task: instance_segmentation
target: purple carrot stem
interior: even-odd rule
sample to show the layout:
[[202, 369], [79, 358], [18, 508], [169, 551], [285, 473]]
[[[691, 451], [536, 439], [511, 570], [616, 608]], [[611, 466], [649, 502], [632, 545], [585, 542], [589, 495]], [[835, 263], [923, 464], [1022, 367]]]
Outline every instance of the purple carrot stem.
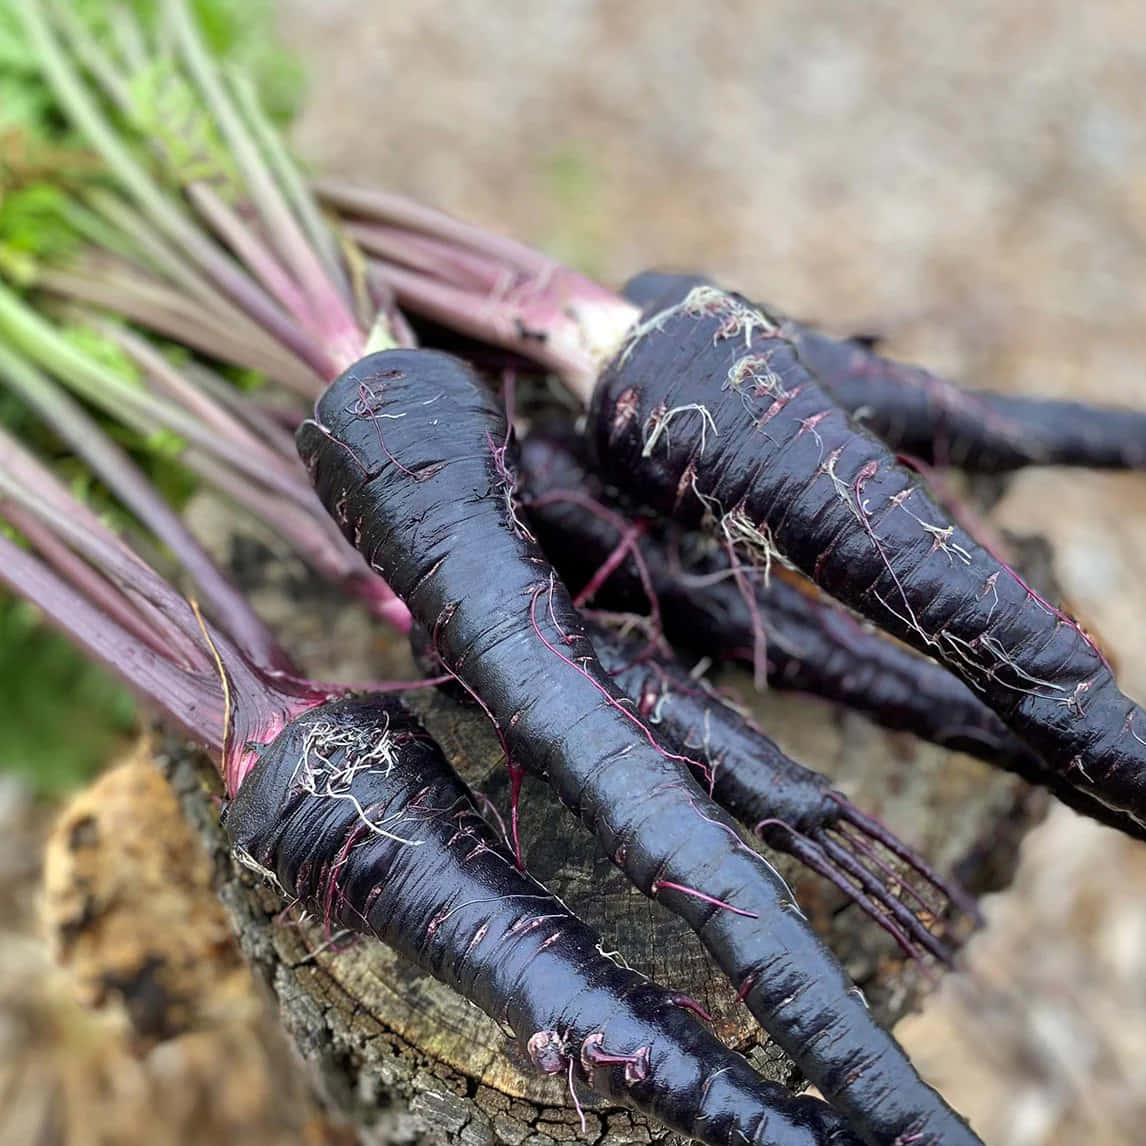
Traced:
[[190, 185], [187, 190], [188, 197], [201, 216], [216, 234], [274, 297], [308, 332], [317, 338], [321, 336], [315, 316], [305, 295], [273, 255], [262, 243], [254, 232], [215, 191], [208, 183], [197, 182]]
[[291, 668], [289, 661], [283, 661], [280, 646], [250, 607], [248, 600], [229, 581], [190, 534], [184, 524], [125, 453], [106, 437], [89, 415], [62, 388], [15, 355], [0, 347], [0, 370], [17, 383], [22, 394], [132, 511], [168, 546], [198, 585], [217, 615], [257, 661], [271, 667]]
[[556, 264], [541, 254], [516, 241], [486, 232], [482, 229], [453, 218], [447, 214], [397, 194], [373, 188], [356, 188], [331, 180], [318, 180], [314, 185], [319, 198], [343, 213], [356, 215], [420, 232], [450, 241], [509, 266], [523, 275], [540, 276], [555, 268]]
[[526, 308], [447, 285], [418, 272], [375, 260], [372, 265], [392, 288], [401, 304], [470, 336], [525, 354], [531, 359], [569, 379], [580, 379], [582, 389], [596, 382], [596, 365], [587, 363], [576, 324], [555, 306], [549, 313], [536, 315], [536, 321], [530, 325], [523, 321], [522, 313]]
[[171, 642], [142, 621], [138, 613], [127, 602], [121, 593], [63, 543], [31, 513], [9, 501], [0, 501], [0, 515], [18, 530], [65, 581], [74, 586], [101, 611], [127, 633], [160, 655], [170, 656]]
[[337, 369], [326, 377], [333, 378], [362, 355], [364, 337], [297, 222], [219, 76], [184, 0], [168, 0], [166, 11], [170, 15], [178, 47], [228, 146], [271, 238], [293, 271], [294, 279], [309, 296], [325, 348], [333, 359]]
[[[183, 670], [125, 632], [38, 562], [9, 541], [0, 554], [12, 549], [27, 561], [10, 560], [0, 575], [31, 600], [45, 609], [54, 622], [185, 726], [195, 737], [221, 749], [221, 772], [229, 795], [233, 795], [257, 760], [258, 745], [267, 743], [294, 717], [330, 697], [290, 672], [271, 673], [253, 666], [231, 640], [204, 621], [197, 607], [181, 598], [167, 583], [101, 523], [89, 528], [82, 512], [71, 516], [27, 488], [16, 474], [0, 468], [0, 490], [29, 510], [78, 552], [84, 554], [125, 596], [145, 599], [195, 647], [190, 670]], [[188, 694], [217, 681], [223, 695], [223, 720], [208, 727], [186, 722]], [[160, 684], [173, 684], [175, 691], [170, 703]], [[110, 642], [110, 653], [98, 641], [101, 634]], [[240, 705], [231, 704], [232, 695], [243, 698]]]
[[189, 643], [191, 651], [181, 650], [192, 665], [206, 663], [199, 645], [200, 627], [188, 605], [162, 578], [155, 574], [130, 550], [101, 524], [93, 528], [79, 516], [63, 512], [57, 503], [34, 492], [15, 471], [0, 471], [0, 492], [34, 515], [76, 551], [98, 566], [109, 579], [126, 595], [137, 594], [157, 609]]
[[182, 669], [121, 628], [30, 554], [0, 534], [0, 580], [41, 609], [51, 624], [77, 643], [90, 656], [125, 679], [139, 693], [158, 706], [188, 734], [217, 752], [222, 751], [225, 705], [222, 688], [210, 675]]
[[176, 251], [150, 223], [144, 214], [135, 210], [128, 202], [104, 188], [96, 188], [83, 197], [90, 208], [130, 238], [136, 249], [132, 255], [132, 265], [138, 265], [141, 261], [180, 287], [203, 307], [210, 310], [221, 319], [244, 324], [257, 331], [248, 317], [237, 310], [192, 266]]
[[348, 306], [353, 308], [355, 300], [339, 241], [331, 225], [323, 216], [311, 190], [280, 135], [263, 110], [255, 85], [242, 70], [227, 67], [225, 77], [227, 85], [254, 143], [298, 218], [315, 252], [321, 260], [331, 284], [341, 300]]
[[[21, 506], [18, 498], [11, 495], [2, 503], [0, 513], [19, 527], [28, 539], [37, 544], [44, 538], [43, 554], [78, 589], [85, 592], [88, 584], [82, 579], [76, 579], [80, 564], [86, 571], [91, 569], [62, 543], [45, 519], [50, 514], [68, 517], [76, 526], [94, 534], [108, 533], [103, 523], [85, 504], [75, 499], [51, 471], [0, 428], [0, 481], [16, 482], [23, 489], [33, 490], [42, 501], [44, 510], [37, 512]], [[161, 651], [169, 656], [178, 653], [187, 666], [206, 667], [200, 648], [155, 605], [130, 589], [116, 589], [109, 586], [112, 592], [130, 597], [132, 613], [158, 640]], [[118, 538], [112, 538], [125, 558], [139, 563], [139, 557]]]
[[293, 441], [293, 427], [286, 426], [248, 395], [242, 393], [234, 386], [201, 362], [193, 360], [185, 365], [183, 373], [194, 381], [195, 385], [209, 394], [250, 430], [263, 445], [271, 448], [281, 459], [297, 465], [299, 459]]
[[187, 465], [203, 479], [287, 539], [302, 559], [326, 579], [347, 589], [377, 617], [403, 634], [408, 634], [412, 623], [408, 609], [379, 576], [372, 571], [358, 552], [335, 530], [329, 528], [330, 519], [316, 499], [308, 511], [298, 504], [285, 502], [216, 461], [189, 451], [183, 458]]
[[122, 272], [114, 278], [98, 274], [94, 269], [73, 266], [69, 268], [43, 268], [36, 276], [35, 285], [46, 292], [110, 312], [148, 330], [216, 359], [251, 368], [272, 376], [284, 385], [304, 396], [313, 398], [322, 388], [320, 379], [301, 362], [268, 339], [264, 346], [262, 331], [253, 326], [249, 329], [260, 332], [255, 340], [238, 337], [236, 328], [228, 330], [218, 325], [218, 317], [201, 309], [193, 311], [189, 300], [148, 287], [134, 271], [132, 280], [126, 279]]
[[418, 345], [417, 337], [405, 316], [399, 308], [394, 290], [381, 274], [376, 271], [371, 265], [367, 265], [365, 272], [367, 290], [376, 313], [387, 316], [392, 332], [398, 345], [402, 347], [412, 348]]
[[383, 224], [350, 222], [344, 225], [346, 234], [366, 252], [429, 274], [453, 286], [499, 296], [506, 294], [520, 279], [515, 273], [499, 263], [439, 241]]
[[191, 381], [150, 343], [118, 324], [97, 320], [96, 327], [110, 339], [119, 344], [144, 372], [193, 416], [200, 420], [208, 433], [227, 439], [225, 458], [233, 464], [235, 455], [243, 456], [245, 469], [253, 476], [259, 476], [283, 494], [297, 500], [311, 489], [299, 461], [271, 448], [255, 433], [248, 430], [231, 410], [223, 409], [215, 396], [204, 393], [204, 387]]

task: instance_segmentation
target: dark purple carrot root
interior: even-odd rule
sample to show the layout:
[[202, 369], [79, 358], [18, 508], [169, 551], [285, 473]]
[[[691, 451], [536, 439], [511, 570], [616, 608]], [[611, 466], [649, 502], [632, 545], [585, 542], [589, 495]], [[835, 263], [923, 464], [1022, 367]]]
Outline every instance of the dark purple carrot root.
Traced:
[[889, 1145], [898, 1139], [924, 1146], [967, 1146], [978, 1141], [967, 1126], [917, 1074], [893, 1038], [880, 1028], [831, 955], [811, 931], [782, 880], [739, 836], [732, 820], [695, 785], [686, 762], [663, 751], [599, 664], [573, 604], [515, 513], [504, 416], [465, 364], [435, 352], [389, 351], [360, 361], [331, 386], [297, 436], [300, 450], [326, 508], [429, 633], [444, 665], [481, 700], [496, 723], [512, 762], [546, 777], [563, 802], [595, 833], [605, 852], [643, 893], [657, 898], [691, 925], [734, 983], [741, 985], [749, 1009], [867, 1142]]
[[0, 513], [14, 521], [39, 557], [0, 535], [0, 577], [212, 752], [232, 803], [226, 820], [238, 855], [327, 921], [386, 940], [521, 1034], [536, 1067], [566, 1075], [576, 1103], [575, 1079], [716, 1146], [738, 1139], [767, 1146], [859, 1146], [840, 1118], [821, 1101], [795, 1097], [762, 1079], [698, 1025], [696, 1003], [655, 986], [601, 953], [599, 939], [501, 852], [438, 748], [395, 698], [380, 695], [334, 700], [323, 686], [254, 668], [227, 635], [212, 626], [19, 446], [7, 442], [0, 472]]
[[751, 568], [736, 577], [726, 545], [665, 522], [636, 516], [618, 493], [586, 469], [583, 440], [568, 428], [551, 425], [526, 437], [521, 450], [522, 491], [530, 526], [571, 590], [580, 595], [609, 559], [627, 530], [642, 525], [639, 538], [595, 587], [593, 602], [610, 611], [646, 613], [650, 596], [658, 602], [663, 631], [673, 645], [693, 655], [753, 663], [762, 637], [769, 687], [804, 692], [858, 711], [884, 728], [908, 732], [942, 746], [965, 752], [1048, 790], [1074, 810], [1138, 839], [1146, 839], [1144, 826], [1063, 781], [964, 684], [947, 669], [860, 623], [853, 615], [786, 570], [773, 568], [767, 578]]
[[[947, 913], [950, 901], [977, 917], [975, 904], [886, 829], [833, 789], [828, 778], [797, 763], [743, 716], [690, 676], [683, 666], [595, 625], [590, 632], [598, 658], [621, 690], [632, 697], [665, 746], [696, 761], [693, 769], [714, 800], [775, 849], [789, 853], [832, 883], [889, 932], [909, 957], [919, 958], [923, 950], [950, 964], [953, 955], [918, 916], [920, 910], [937, 921]], [[883, 858], [884, 869], [864, 862], [877, 845], [939, 893], [939, 902], [917, 891], [903, 874], [891, 871]], [[913, 909], [895, 894], [897, 887], [917, 902]]]
[[343, 929], [376, 937], [469, 999], [520, 1040], [535, 1068], [647, 1113], [685, 1135], [719, 1146], [736, 1140], [761, 1146], [858, 1146], [858, 1142], [828, 1105], [765, 1081], [700, 1025], [679, 998], [602, 954], [599, 937], [513, 862], [430, 737], [397, 700], [370, 696], [331, 702], [296, 719], [267, 747], [227, 811], [225, 825], [235, 848], [247, 863], [265, 872], [306, 910]]
[[1087, 403], [964, 389], [921, 368], [887, 359], [861, 341], [836, 339], [791, 320], [784, 325], [804, 361], [854, 417], [899, 452], [936, 466], [952, 466], [972, 472], [1002, 473], [1030, 466], [1061, 466], [1122, 470], [1146, 469], [1146, 411], [1098, 407]]
[[[1034, 757], [1033, 752], [1007, 729], [999, 717], [947, 670], [862, 625], [854, 616], [781, 567], [742, 569], [738, 580], [727, 545], [661, 521], [649, 521], [637, 545], [670, 643], [695, 655], [750, 662], [761, 634], [765, 645], [769, 686], [810, 693], [862, 712], [881, 725], [968, 752], [1005, 768]], [[618, 523], [627, 524], [634, 510], [586, 468], [581, 441], [568, 432], [531, 433], [522, 446], [523, 497], [531, 526], [571, 587], [581, 587], [618, 546]], [[643, 572], [627, 556], [598, 587], [593, 600], [607, 610], [644, 612], [648, 595]], [[598, 500], [613, 517], [610, 521], [581, 510], [584, 499]], [[573, 502], [567, 491], [575, 491], [580, 500]]]
[[[949, 964], [953, 955], [915, 911], [905, 906], [895, 890], [909, 888], [909, 875], [871, 869], [838, 828], [852, 823], [870, 843], [878, 843], [907, 869], [922, 877], [944, 897], [977, 918], [977, 906], [961, 890], [941, 879], [922, 859], [885, 828], [831, 789], [829, 779], [794, 762], [738, 712], [722, 702], [703, 681], [694, 681], [681, 665], [656, 651], [592, 623], [589, 630], [598, 659], [620, 689], [632, 698], [661, 745], [689, 760], [696, 779], [713, 800], [776, 850], [792, 855], [836, 887], [890, 934], [908, 957], [921, 960], [926, 952]], [[417, 628], [410, 636], [415, 660], [430, 675], [442, 668], [424, 632]], [[930, 918], [939, 920], [949, 912], [949, 903], [922, 899], [919, 904]], [[458, 703], [473, 704], [471, 696], [453, 682], [444, 689]]]
[[[896, 362], [877, 353], [869, 339], [837, 339], [805, 324], [784, 317], [781, 330], [796, 346], [803, 362], [853, 417], [896, 451], [935, 466], [954, 466], [971, 472], [1000, 473], [1038, 464], [1120, 470], [1146, 468], [1146, 411], [1100, 407], [1091, 404], [963, 388], [920, 367]], [[707, 281], [698, 276], [665, 275], [652, 272], [637, 276], [625, 286], [625, 296], [642, 305], [665, 295], [675, 282], [693, 286]]]
[[916, 476], [898, 464], [885, 445], [853, 424], [803, 364], [781, 326], [740, 297], [704, 285], [654, 304], [601, 375], [589, 419], [589, 435], [602, 467], [636, 498], [689, 524], [704, 524], [762, 561], [781, 556], [835, 597], [924, 653], [936, 656], [979, 694], [1063, 781], [1142, 822], [1146, 819], [1146, 713], [1119, 691], [1109, 666], [1088, 636], [943, 515]]

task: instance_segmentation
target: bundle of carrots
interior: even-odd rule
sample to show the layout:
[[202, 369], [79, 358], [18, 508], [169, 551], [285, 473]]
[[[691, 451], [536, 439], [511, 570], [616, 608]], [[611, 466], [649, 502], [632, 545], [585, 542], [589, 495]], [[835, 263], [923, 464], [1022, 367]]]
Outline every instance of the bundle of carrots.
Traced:
[[[747, 660], [773, 685], [813, 691], [1020, 773], [1087, 813], [1137, 836], [1146, 822], [1146, 715], [1122, 693], [1100, 651], [1078, 626], [959, 526], [896, 452], [992, 472], [1035, 463], [1142, 468], [1146, 415], [974, 393], [801, 326], [699, 277], [643, 275], [620, 296], [532, 250], [388, 193], [305, 182], [244, 72], [209, 50], [185, 0], [121, 6], [24, 0], [14, 7], [26, 60], [72, 153], [91, 160], [76, 177], [16, 188], [15, 202], [44, 207], [55, 240], [7, 256], [0, 285], [0, 377], [132, 514], [131, 534], [159, 539], [198, 586], [205, 618], [18, 441], [0, 438], [0, 577], [216, 756], [228, 798], [225, 826], [242, 860], [326, 920], [390, 944], [511, 1029], [534, 1066], [716, 1146], [739, 1136], [760, 1146], [959, 1146], [979, 1139], [919, 1075], [804, 918], [789, 888], [747, 837], [753, 833], [835, 882], [914, 956], [949, 957], [944, 944], [896, 892], [906, 873], [970, 912], [973, 905], [892, 833], [779, 748], [678, 660], [674, 648]], [[459, 685], [496, 728], [516, 790], [526, 773], [545, 781], [635, 887], [687, 921], [758, 1020], [825, 1098], [800, 1098], [761, 1078], [706, 1030], [696, 1004], [604, 955], [598, 937], [524, 870], [519, 848], [489, 828], [443, 753], [387, 684], [344, 689], [308, 680], [107, 429], [108, 420], [169, 454], [278, 530], [313, 567], [417, 642], [429, 683]], [[583, 426], [538, 429], [518, 448], [511, 387], [500, 397], [464, 358], [419, 345], [401, 307], [556, 376], [585, 410]], [[638, 641], [583, 610], [589, 600], [646, 621]], [[254, 372], [297, 400], [273, 404], [238, 384]]]

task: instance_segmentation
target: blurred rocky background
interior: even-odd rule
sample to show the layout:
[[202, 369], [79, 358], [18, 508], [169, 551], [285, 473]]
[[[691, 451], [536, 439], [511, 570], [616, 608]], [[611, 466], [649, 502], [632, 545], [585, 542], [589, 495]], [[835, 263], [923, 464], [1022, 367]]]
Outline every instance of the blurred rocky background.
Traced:
[[[282, 30], [304, 59], [310, 86], [295, 142], [316, 170], [393, 186], [542, 246], [614, 284], [651, 265], [701, 269], [782, 309], [839, 330], [885, 335], [891, 350], [983, 386], [1146, 405], [1146, 9], [1124, 0], [850, 4], [840, 0], [628, 0], [504, 0], [500, 5], [467, 0], [281, 0]], [[1146, 852], [1059, 809], [1029, 838], [1015, 886], [986, 903], [987, 927], [971, 946], [966, 968], [899, 1030], [921, 1067], [992, 1144], [1122, 1146], [1141, 1141], [1146, 1102]], [[998, 525], [1051, 538], [1070, 605], [1105, 643], [1130, 694], [1146, 700], [1146, 478], [1043, 471], [1018, 476], [993, 515]], [[51, 1069], [23, 1053], [30, 1032], [50, 1033], [107, 1065], [110, 1024], [138, 1032], [137, 1015], [80, 1019], [68, 1009], [76, 986], [91, 999], [80, 953], [51, 975], [33, 918], [39, 847], [52, 810], [15, 781], [0, 786], [0, 984], [0, 1142], [25, 1145], [48, 1121], [13, 1104], [30, 1077]], [[176, 1142], [215, 1142], [267, 1109], [266, 1142], [330, 1140], [293, 1082], [278, 1097], [236, 1087], [232, 1123], [182, 1123]], [[146, 1112], [172, 1100], [162, 1087], [174, 1055], [199, 1063], [195, 1042], [159, 1056], [136, 1053], [130, 1117], [100, 1142], [160, 1142]], [[244, 989], [220, 939], [217, 1013], [204, 1020], [241, 1045], [261, 1040], [258, 1007], [227, 1002]], [[69, 907], [48, 895], [41, 909], [58, 937]], [[56, 838], [83, 851], [74, 808]], [[80, 1129], [54, 1126], [66, 1142], [87, 1142]], [[217, 1086], [206, 1061], [197, 1069], [206, 1089]], [[82, 728], [49, 731], [88, 743]], [[97, 1084], [67, 1075], [55, 1087]]]

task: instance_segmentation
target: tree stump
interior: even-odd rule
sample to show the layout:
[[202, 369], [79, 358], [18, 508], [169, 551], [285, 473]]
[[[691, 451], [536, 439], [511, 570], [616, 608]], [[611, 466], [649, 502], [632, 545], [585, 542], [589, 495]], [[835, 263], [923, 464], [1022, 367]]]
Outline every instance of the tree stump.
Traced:
[[[218, 822], [217, 790], [210, 765], [171, 744], [163, 759], [184, 807], [214, 859], [215, 883], [246, 955], [278, 997], [285, 1027], [320, 1078], [323, 1098], [371, 1137], [393, 1141], [537, 1146], [580, 1136], [579, 1119], [563, 1081], [534, 1075], [517, 1046], [485, 1015], [375, 942], [341, 942], [315, 921], [283, 920], [283, 902], [231, 859]], [[1017, 781], [964, 756], [875, 728], [867, 721], [812, 699], [777, 693], [755, 698], [744, 679], [734, 683], [766, 729], [796, 758], [826, 773], [862, 807], [881, 817], [943, 871], [953, 872], [976, 895], [1007, 884], [1020, 839], [1044, 808], [1044, 801]], [[801, 1081], [790, 1061], [756, 1027], [686, 925], [632, 889], [542, 784], [526, 784], [521, 805], [521, 840], [529, 869], [602, 934], [605, 947], [666, 986], [689, 993], [714, 1016], [716, 1033], [770, 1078], [797, 1086]], [[255, 539], [243, 537], [232, 544], [231, 565], [310, 674], [348, 679], [412, 673], [405, 648]], [[784, 856], [769, 854], [883, 1022], [893, 1022], [918, 1004], [927, 976], [906, 962], [893, 941], [837, 893]], [[436, 693], [414, 692], [408, 698], [468, 783], [502, 811], [508, 808], [508, 781], [497, 742], [483, 716]], [[589, 1140], [616, 1143], [674, 1138], [633, 1113], [588, 1104]], [[966, 921], [947, 933], [956, 946], [967, 937]]]
[[[213, 862], [214, 885], [230, 917], [244, 954], [275, 995], [288, 1033], [314, 1071], [323, 1099], [333, 1111], [357, 1127], [362, 1141], [538, 1145], [582, 1138], [576, 1110], [562, 1080], [539, 1077], [528, 1069], [520, 1049], [485, 1015], [378, 944], [327, 935], [319, 921], [293, 918], [273, 891], [232, 860], [218, 820], [220, 787], [208, 762], [176, 741], [167, 741], [159, 759]], [[1020, 841], [1046, 803], [1017, 780], [969, 758], [877, 729], [862, 718], [806, 698], [774, 693], [755, 698], [740, 680], [740, 691], [769, 733], [796, 758], [828, 774], [858, 805], [882, 818], [942, 871], [953, 872], [975, 895], [1007, 885]], [[690, 994], [714, 1016], [716, 1033], [768, 1077], [796, 1086], [801, 1082], [790, 1061], [756, 1029], [687, 926], [630, 888], [589, 837], [539, 783], [524, 788], [520, 830], [529, 869], [601, 933], [605, 946], [666, 986]], [[412, 672], [405, 649], [284, 557], [271, 555], [271, 538], [233, 540], [230, 562], [248, 591], [274, 623], [307, 672], [324, 679], [367, 679]], [[918, 1004], [928, 978], [905, 960], [890, 938], [833, 890], [783, 856], [770, 855], [882, 1020], [891, 1024]], [[481, 715], [440, 695], [418, 692], [409, 697], [462, 776], [503, 813], [508, 805], [508, 782], [496, 740]], [[630, 1112], [588, 1103], [588, 1141], [613, 1144], [674, 1140], [674, 1135]], [[968, 936], [965, 924], [947, 932], [956, 947]]]

